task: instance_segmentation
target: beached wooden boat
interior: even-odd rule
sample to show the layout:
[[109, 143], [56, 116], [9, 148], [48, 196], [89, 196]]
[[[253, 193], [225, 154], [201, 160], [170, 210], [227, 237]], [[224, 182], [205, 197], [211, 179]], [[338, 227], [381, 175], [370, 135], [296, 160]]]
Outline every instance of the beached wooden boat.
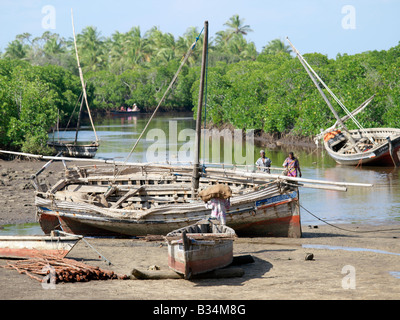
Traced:
[[[113, 235], [134, 236], [144, 236], [148, 234], [165, 235], [173, 230], [188, 226], [210, 216], [210, 211], [196, 194], [192, 194], [192, 167], [148, 164], [131, 164], [121, 168], [115, 178], [116, 166], [91, 166], [66, 169], [66, 176], [45, 192], [37, 190], [35, 200], [38, 219], [44, 232], [48, 233], [59, 225], [67, 233], [80, 234], [86, 236]], [[199, 191], [216, 184], [226, 184], [232, 189], [231, 206], [227, 214], [227, 225], [235, 229], [238, 235], [254, 236], [301, 237], [299, 201], [299, 192], [297, 186], [287, 186], [284, 179], [276, 181], [276, 177], [266, 174], [216, 168], [208, 168], [199, 179]]]
[[[398, 153], [400, 149], [400, 129], [386, 128], [369, 128], [371, 129], [357, 130], [349, 130], [348, 132], [353, 138], [360, 150], [360, 152], [356, 152], [353, 146], [342, 132], [336, 136], [328, 140], [324, 140], [324, 146], [329, 155], [338, 163], [344, 165], [353, 165], [390, 166], [400, 167], [399, 155]], [[370, 141], [371, 136], [374, 142]], [[329, 136], [329, 132], [325, 134]]]
[[78, 236], [62, 236], [54, 233], [52, 235], [11, 236], [0, 236], [0, 258], [25, 258], [34, 257], [42, 253], [42, 254], [55, 255], [59, 257], [65, 257], [81, 238]]
[[[381, 166], [389, 166], [400, 167], [399, 155], [400, 145], [400, 129], [394, 128], [363, 128], [359, 122], [355, 119], [355, 115], [360, 112], [372, 101], [373, 97], [367, 100], [354, 111], [350, 112], [328, 87], [299, 52], [287, 38], [287, 40], [319, 92], [335, 117], [337, 121], [333, 126], [327, 129], [317, 136], [317, 140], [324, 139], [324, 147], [327, 152], [338, 164], [354, 166], [364, 165]], [[320, 84], [326, 89], [333, 98], [347, 114], [344, 118], [340, 118], [321, 88]], [[348, 130], [343, 122], [350, 119], [357, 125], [358, 130]]]
[[233, 242], [236, 235], [235, 231], [231, 228], [219, 224], [219, 222], [211, 220], [204, 220], [190, 226], [173, 231], [166, 236], [166, 240], [168, 244], [168, 264], [171, 269], [180, 274], [184, 275], [185, 279], [190, 279], [192, 276], [208, 272], [231, 265], [233, 258]]

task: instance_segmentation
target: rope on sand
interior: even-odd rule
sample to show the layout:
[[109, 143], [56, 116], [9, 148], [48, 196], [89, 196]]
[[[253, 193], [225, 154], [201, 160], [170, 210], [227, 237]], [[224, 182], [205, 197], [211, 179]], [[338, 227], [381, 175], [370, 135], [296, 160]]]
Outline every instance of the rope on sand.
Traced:
[[364, 231], [360, 230], [352, 230], [340, 227], [332, 224], [320, 218], [314, 214], [304, 207], [305, 206], [300, 205], [300, 207], [306, 211], [308, 213], [320, 221], [328, 225], [341, 230], [349, 232], [362, 233], [382, 232], [391, 231], [400, 231], [400, 228], [386, 229], [381, 229]]

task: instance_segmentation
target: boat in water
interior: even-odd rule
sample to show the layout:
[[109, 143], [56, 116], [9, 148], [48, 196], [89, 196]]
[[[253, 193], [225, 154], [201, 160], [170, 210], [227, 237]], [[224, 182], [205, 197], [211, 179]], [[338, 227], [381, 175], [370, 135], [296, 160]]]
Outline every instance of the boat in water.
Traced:
[[218, 222], [214, 220], [203, 220], [187, 227], [175, 230], [166, 235], [166, 239], [168, 246], [168, 264], [170, 269], [184, 276], [185, 279], [190, 279], [192, 276], [213, 271], [220, 268], [223, 268], [231, 264], [233, 260], [233, 242], [236, 236], [235, 230], [226, 226], [222, 225]]
[[48, 142], [49, 146], [54, 148], [57, 152], [61, 152], [63, 156], [69, 157], [84, 158], [94, 158], [96, 154], [99, 147], [99, 142], [93, 142], [90, 144], [77, 144], [73, 142], [67, 142], [55, 141], [53, 142]]
[[[82, 86], [81, 104], [78, 116], [75, 139], [76, 140], [68, 142], [66, 141], [50, 141], [46, 144], [51, 147], [55, 149], [57, 153], [61, 152], [63, 156], [67, 157], [88, 158], [94, 158], [99, 147], [99, 140], [96, 132], [88, 102], [87, 94], [86, 89], [86, 85], [84, 81], [82, 69], [80, 64], [77, 46], [76, 41], [75, 30], [73, 21], [72, 10], [71, 13], [72, 23], [73, 31], [73, 36], [76, 56], [79, 73]], [[77, 140], [78, 140], [78, 136], [82, 112], [83, 106], [85, 104], [96, 140], [88, 144], [79, 144]]]
[[[372, 100], [374, 96], [370, 98], [351, 113], [346, 107], [335, 95], [313, 69], [299, 52], [293, 45], [288, 38], [286, 38], [304, 68], [333, 114], [337, 121], [333, 126], [323, 131], [316, 137], [316, 141], [323, 139], [323, 144], [325, 149], [331, 158], [341, 165], [358, 166], [366, 165], [377, 166], [389, 166], [400, 167], [399, 155], [400, 147], [400, 129], [394, 128], [363, 128], [361, 124], [355, 119], [355, 115], [362, 111]], [[347, 114], [344, 118], [340, 118], [336, 111], [322, 90], [321, 86], [325, 88], [333, 98]], [[348, 130], [344, 123], [349, 118], [357, 125], [358, 129], [354, 130]]]

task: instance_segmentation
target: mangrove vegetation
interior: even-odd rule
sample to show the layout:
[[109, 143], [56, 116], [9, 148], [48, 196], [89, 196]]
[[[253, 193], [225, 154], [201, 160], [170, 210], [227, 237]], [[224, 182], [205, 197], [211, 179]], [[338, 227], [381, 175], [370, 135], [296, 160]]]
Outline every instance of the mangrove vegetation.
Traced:
[[[224, 30], [217, 32], [210, 42], [208, 53], [207, 88], [207, 121], [216, 125], [230, 124], [239, 129], [254, 129], [273, 134], [303, 136], [313, 136], [336, 121], [303, 68], [283, 39], [266, 40], [265, 46], [258, 53], [254, 43], [246, 39], [248, 34], [254, 31], [237, 14], [226, 22]], [[17, 36], [1, 53], [0, 68], [0, 148], [43, 154], [51, 152], [46, 145], [48, 132], [59, 121], [61, 126], [75, 122], [82, 89], [78, 73], [72, 38], [66, 39], [55, 33], [46, 32], [38, 38], [26, 33]], [[183, 35], [178, 37], [154, 27], [144, 33], [138, 25], [124, 33], [116, 32], [105, 38], [96, 27], [88, 26], [77, 37], [77, 43], [88, 93], [90, 108], [96, 113], [102, 113], [135, 103], [144, 111], [152, 112], [165, 91], [188, 49], [200, 34], [200, 28], [190, 27]], [[388, 50], [371, 51], [353, 55], [339, 54], [333, 58], [320, 53], [310, 53], [303, 55], [324, 81], [351, 111], [374, 94], [374, 100], [357, 118], [364, 127], [400, 127], [400, 44]], [[162, 107], [166, 111], [182, 111], [195, 110], [197, 106], [202, 40], [200, 36], [197, 45]]]

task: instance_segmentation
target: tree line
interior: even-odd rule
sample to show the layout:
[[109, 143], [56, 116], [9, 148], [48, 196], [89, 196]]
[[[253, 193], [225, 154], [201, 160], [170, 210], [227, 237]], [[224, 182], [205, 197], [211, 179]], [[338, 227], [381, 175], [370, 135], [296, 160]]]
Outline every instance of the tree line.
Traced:
[[[254, 31], [238, 15], [234, 15], [225, 24], [225, 29], [216, 33], [210, 42], [208, 55], [207, 90], [207, 120], [217, 125], [229, 123], [240, 129], [255, 129], [270, 133], [289, 134], [300, 136], [313, 135], [334, 122], [332, 115], [299, 62], [291, 53], [290, 47], [282, 40], [275, 39], [267, 43], [260, 53], [256, 51], [255, 43], [246, 40], [247, 33]], [[51, 152], [46, 145], [48, 131], [59, 119], [62, 126], [75, 121], [76, 112], [71, 116], [78, 106], [82, 89], [80, 83], [72, 38], [67, 39], [46, 31], [42, 36], [34, 38], [28, 33], [20, 34], [7, 46], [0, 60], [0, 146], [5, 148], [45, 154]], [[200, 32], [198, 28], [191, 27], [181, 36], [177, 38], [154, 27], [143, 34], [138, 26], [125, 33], [116, 32], [109, 37], [103, 37], [96, 27], [88, 26], [77, 35], [77, 45], [87, 87], [90, 107], [96, 112], [106, 111], [135, 103], [145, 111], [151, 111], [155, 107], [167, 88], [183, 57]], [[318, 53], [304, 55], [310, 64], [349, 109], [353, 110], [371, 95], [376, 95], [372, 104], [357, 117], [364, 127], [391, 126], [399, 128], [399, 82], [400, 44], [386, 51], [372, 51], [354, 55], [338, 55], [334, 60]], [[196, 47], [163, 105], [163, 110], [195, 110], [197, 106], [198, 85], [200, 70], [202, 36]]]

